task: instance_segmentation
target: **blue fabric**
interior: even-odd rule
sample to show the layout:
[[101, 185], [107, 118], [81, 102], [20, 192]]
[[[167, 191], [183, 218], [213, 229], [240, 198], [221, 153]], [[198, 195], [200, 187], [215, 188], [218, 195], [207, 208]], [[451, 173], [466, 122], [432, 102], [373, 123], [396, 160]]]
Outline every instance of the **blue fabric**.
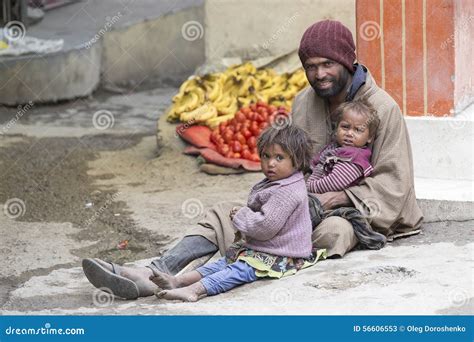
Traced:
[[207, 264], [196, 269], [202, 276], [201, 282], [206, 290], [209, 296], [225, 292], [237, 286], [257, 280], [256, 274], [253, 268], [243, 261], [238, 260], [231, 264], [227, 264], [224, 256], [215, 262]]

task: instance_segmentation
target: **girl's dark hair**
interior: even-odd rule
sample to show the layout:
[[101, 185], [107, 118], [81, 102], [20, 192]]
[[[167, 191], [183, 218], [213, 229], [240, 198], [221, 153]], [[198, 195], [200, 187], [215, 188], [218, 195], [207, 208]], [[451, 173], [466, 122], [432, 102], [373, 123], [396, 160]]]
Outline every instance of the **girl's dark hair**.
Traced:
[[342, 119], [343, 114], [348, 110], [352, 110], [359, 114], [366, 116], [367, 120], [365, 124], [369, 131], [369, 135], [372, 139], [374, 137], [378, 126], [380, 122], [377, 112], [371, 104], [365, 98], [361, 98], [349, 102], [345, 102], [338, 106], [335, 110], [333, 115], [336, 119], [336, 128]]
[[278, 144], [290, 157], [294, 166], [297, 170], [305, 172], [310, 169], [310, 161], [312, 157], [312, 141], [307, 132], [302, 129], [291, 124], [280, 127], [276, 127], [270, 126], [261, 133], [258, 139], [257, 146], [258, 152], [261, 158], [264, 150], [268, 147], [274, 144]]

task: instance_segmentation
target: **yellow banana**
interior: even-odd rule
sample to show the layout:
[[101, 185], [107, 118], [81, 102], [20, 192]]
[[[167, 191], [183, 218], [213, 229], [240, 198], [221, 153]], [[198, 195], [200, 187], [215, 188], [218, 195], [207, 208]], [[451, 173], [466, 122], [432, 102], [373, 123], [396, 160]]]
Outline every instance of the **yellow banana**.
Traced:
[[225, 122], [233, 118], [235, 114], [227, 114], [229, 115], [224, 115], [213, 118], [206, 121], [205, 124], [212, 129], [216, 128], [221, 122]]
[[204, 122], [212, 118], [217, 117], [217, 110], [213, 105], [209, 103], [205, 103], [205, 104], [189, 112], [185, 112], [180, 114], [180, 120], [183, 122]]
[[182, 101], [176, 106], [175, 111], [175, 112], [180, 114], [184, 112], [190, 111], [198, 107], [199, 103], [199, 96], [194, 92], [185, 92], [183, 96]]
[[213, 102], [214, 106], [219, 110], [221, 109], [219, 108], [224, 108], [230, 106], [230, 105], [232, 101], [232, 97], [224, 93], [222, 95], [217, 101]]
[[222, 93], [223, 86], [220, 80], [217, 80], [211, 84], [208, 84], [208, 91], [206, 95], [207, 95], [207, 99], [213, 102], [217, 100], [217, 99], [221, 97]]
[[234, 114], [236, 113], [238, 109], [238, 105], [237, 100], [236, 98], [231, 98], [231, 103], [229, 106], [225, 107], [217, 107], [217, 109], [219, 113], [219, 115], [223, 115]]

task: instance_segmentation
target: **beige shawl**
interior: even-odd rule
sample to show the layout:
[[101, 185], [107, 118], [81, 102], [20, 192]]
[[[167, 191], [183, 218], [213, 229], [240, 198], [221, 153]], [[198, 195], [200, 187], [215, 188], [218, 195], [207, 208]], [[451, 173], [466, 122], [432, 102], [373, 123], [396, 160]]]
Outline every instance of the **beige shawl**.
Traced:
[[[414, 189], [413, 162], [410, 141], [405, 121], [398, 105], [385, 91], [377, 86], [369, 72], [368, 72], [366, 82], [358, 91], [355, 98], [364, 97], [372, 104], [377, 111], [381, 122], [372, 146], [373, 151], [372, 160], [374, 171], [372, 175], [364, 179], [359, 185], [348, 188], [345, 192], [357, 208], [367, 215], [372, 226], [375, 230], [387, 236], [397, 233], [409, 232], [420, 227], [423, 218], [422, 213], [417, 204]], [[331, 139], [331, 126], [328, 107], [325, 100], [317, 96], [312, 87], [308, 87], [297, 95], [293, 105], [293, 122], [300, 127], [306, 129], [315, 142], [314, 152], [319, 152]]]

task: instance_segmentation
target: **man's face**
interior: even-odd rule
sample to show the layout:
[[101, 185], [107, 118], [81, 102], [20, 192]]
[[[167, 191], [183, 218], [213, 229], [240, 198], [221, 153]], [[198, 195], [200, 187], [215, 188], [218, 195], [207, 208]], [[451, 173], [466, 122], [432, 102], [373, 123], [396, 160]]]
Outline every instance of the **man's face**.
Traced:
[[342, 65], [330, 59], [319, 57], [313, 57], [307, 59], [303, 65], [306, 73], [307, 78], [311, 86], [320, 97], [327, 98], [335, 96], [345, 89], [346, 86], [350, 77], [349, 71]]

